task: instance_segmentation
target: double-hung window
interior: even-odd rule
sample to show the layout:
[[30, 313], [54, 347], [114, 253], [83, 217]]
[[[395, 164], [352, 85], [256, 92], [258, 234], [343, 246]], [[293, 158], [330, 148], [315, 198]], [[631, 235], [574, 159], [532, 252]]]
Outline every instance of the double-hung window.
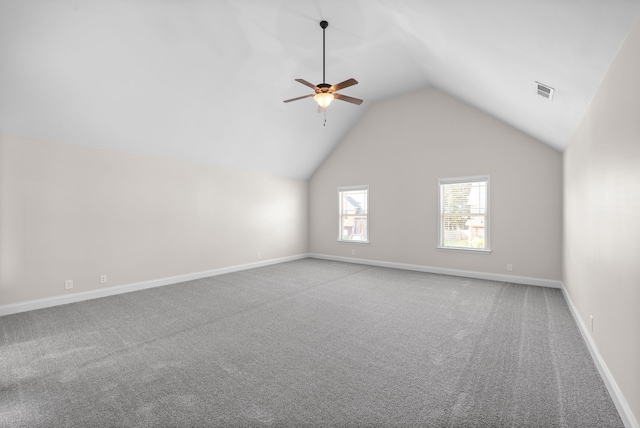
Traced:
[[342, 241], [366, 243], [369, 243], [368, 198], [368, 186], [357, 186], [339, 187], [338, 192], [339, 220], [338, 241]]
[[454, 249], [484, 252], [490, 252], [489, 239], [489, 176], [477, 176], [473, 177], [447, 178], [438, 179], [439, 189], [439, 241], [438, 248], [449, 249]]

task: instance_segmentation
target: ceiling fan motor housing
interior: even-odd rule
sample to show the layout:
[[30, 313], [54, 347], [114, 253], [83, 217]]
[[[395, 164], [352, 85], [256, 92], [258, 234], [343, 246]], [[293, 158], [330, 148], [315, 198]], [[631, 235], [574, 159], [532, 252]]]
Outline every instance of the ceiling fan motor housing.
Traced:
[[322, 83], [317, 85], [316, 93], [329, 93], [333, 92], [331, 89], [332, 85], [326, 83]]

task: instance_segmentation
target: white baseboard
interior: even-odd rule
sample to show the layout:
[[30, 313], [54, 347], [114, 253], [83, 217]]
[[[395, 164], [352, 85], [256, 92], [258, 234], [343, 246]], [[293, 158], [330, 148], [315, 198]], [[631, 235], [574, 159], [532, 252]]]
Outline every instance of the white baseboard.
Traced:
[[360, 264], [383, 267], [448, 275], [455, 276], [488, 280], [554, 288], [562, 288], [561, 281], [528, 277], [488, 273], [482, 272], [462, 270], [401, 263], [363, 259], [311, 253], [307, 257], [336, 261]]
[[561, 283], [561, 289], [567, 303], [592, 357], [619, 414], [626, 428], [640, 428], [640, 425], [634, 416], [629, 406], [602, 357], [586, 326], [573, 303], [563, 283]]
[[7, 305], [0, 306], [0, 316], [40, 309], [98, 298], [125, 293], [172, 284], [245, 270], [291, 261], [308, 258], [308, 253], [298, 255], [233, 266], [205, 271], [152, 280], [95, 290], [64, 295]]
[[391, 262], [387, 262], [319, 254], [301, 254], [299, 255], [291, 256], [216, 269], [135, 283], [70, 294], [0, 306], [0, 316], [2, 316], [98, 298], [161, 286], [250, 269], [311, 257], [321, 259], [416, 271], [482, 279], [558, 288], [562, 288], [560, 282], [551, 280], [459, 270]]

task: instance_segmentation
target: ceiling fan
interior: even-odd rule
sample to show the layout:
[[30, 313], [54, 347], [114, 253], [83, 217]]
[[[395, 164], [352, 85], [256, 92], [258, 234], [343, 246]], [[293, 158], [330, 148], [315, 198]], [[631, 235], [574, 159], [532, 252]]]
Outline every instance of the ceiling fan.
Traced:
[[325, 30], [328, 26], [328, 22], [323, 20], [319, 23], [323, 31], [323, 83], [315, 85], [303, 79], [295, 79], [296, 81], [314, 89], [315, 93], [283, 101], [286, 103], [306, 98], [313, 97], [318, 104], [320, 110], [324, 110], [334, 99], [337, 99], [358, 105], [359, 105], [364, 101], [357, 98], [351, 97], [337, 93], [337, 91], [357, 84], [359, 83], [355, 79], [351, 78], [335, 85], [325, 83]]

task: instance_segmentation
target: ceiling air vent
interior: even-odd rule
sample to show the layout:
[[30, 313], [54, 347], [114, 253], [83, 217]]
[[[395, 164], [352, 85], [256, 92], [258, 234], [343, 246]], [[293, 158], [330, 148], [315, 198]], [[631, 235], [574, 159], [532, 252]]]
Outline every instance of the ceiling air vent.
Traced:
[[553, 99], [554, 89], [539, 82], [535, 82], [537, 83], [537, 91], [538, 95], [539, 95], [550, 100], [552, 100]]

